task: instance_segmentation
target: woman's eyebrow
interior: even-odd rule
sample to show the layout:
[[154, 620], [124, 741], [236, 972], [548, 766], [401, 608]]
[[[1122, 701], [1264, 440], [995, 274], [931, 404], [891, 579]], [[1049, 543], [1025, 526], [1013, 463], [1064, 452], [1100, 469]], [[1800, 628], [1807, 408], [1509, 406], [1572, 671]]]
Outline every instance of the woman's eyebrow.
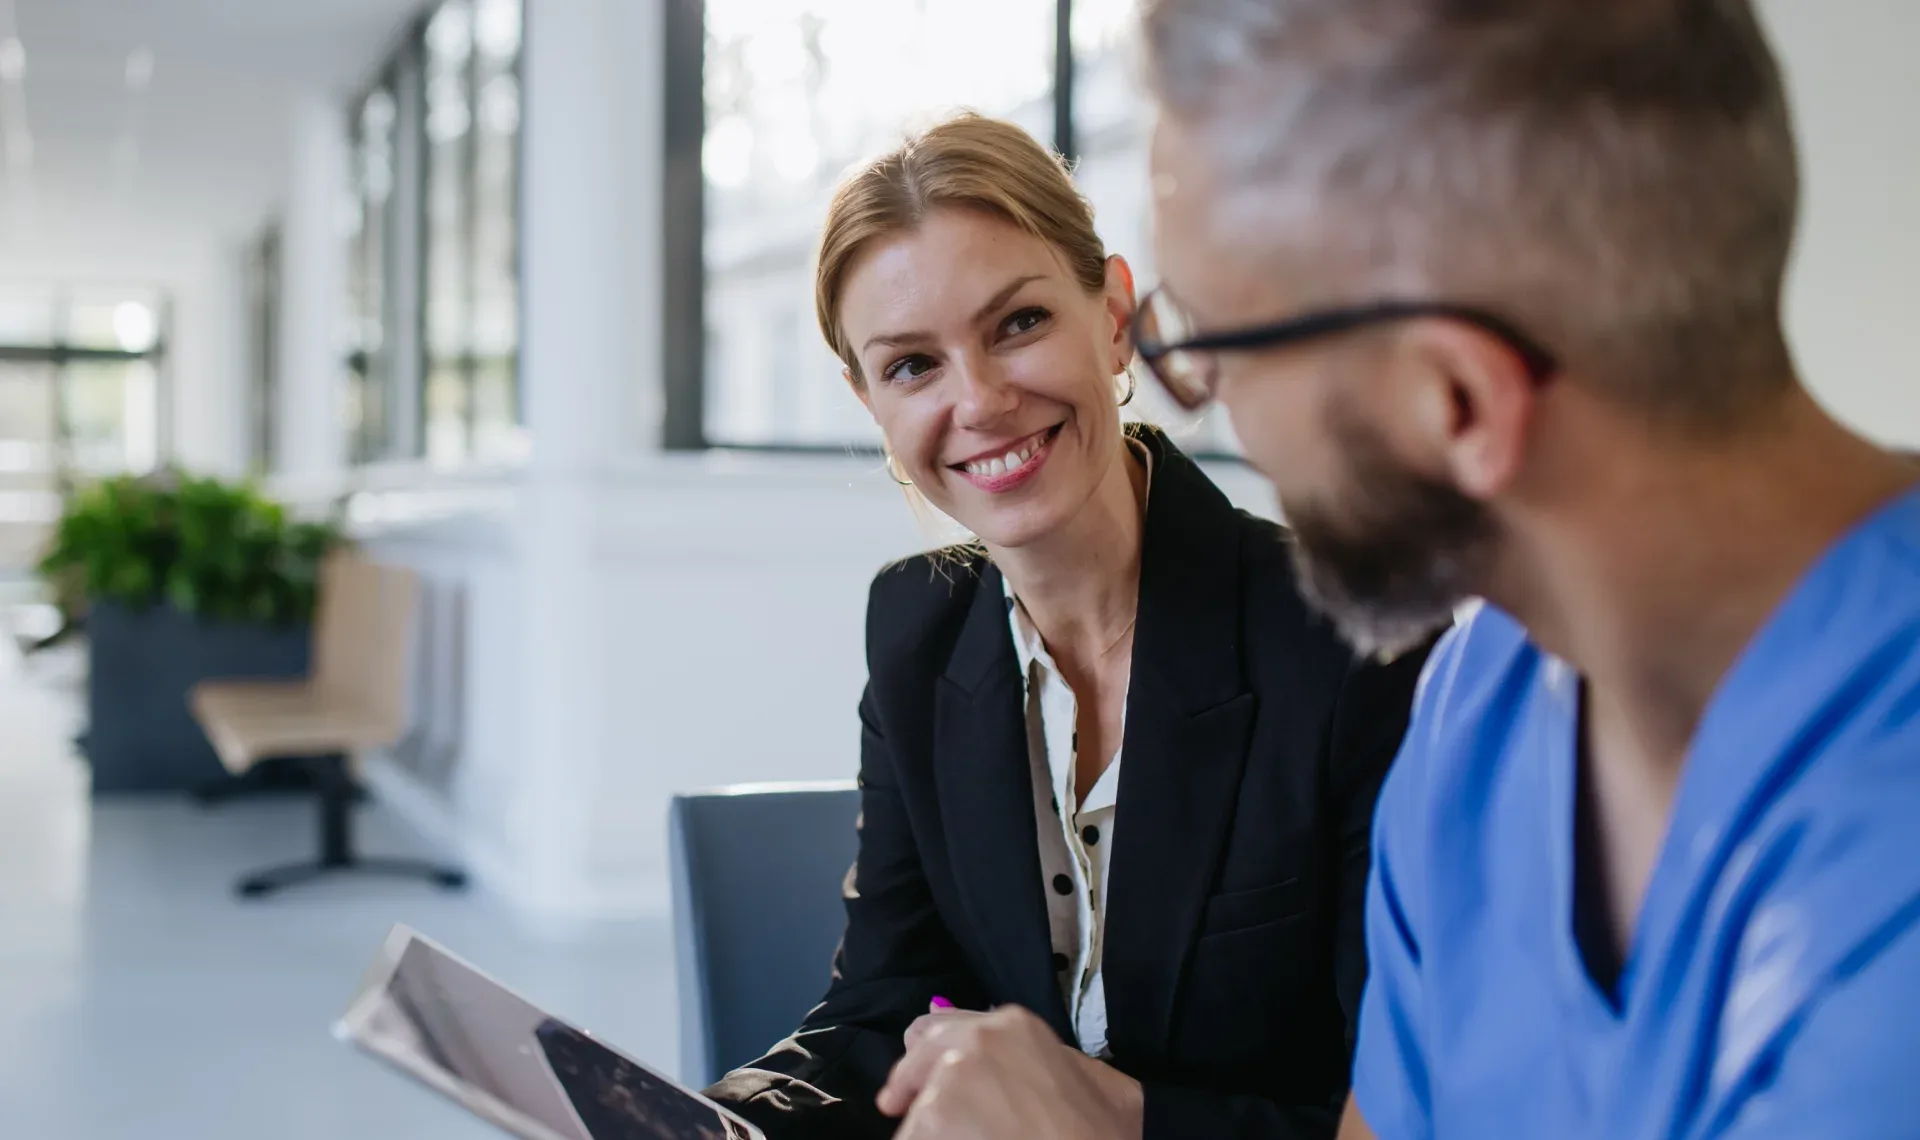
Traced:
[[[1010, 281], [991, 297], [973, 316], [972, 323], [978, 323], [984, 320], [1004, 304], [1024, 286], [1043, 277], [1041, 274], [1027, 274]], [[931, 332], [917, 330], [904, 332], [875, 334], [864, 343], [860, 351], [864, 352], [877, 344], [895, 347], [900, 347], [934, 339]]]

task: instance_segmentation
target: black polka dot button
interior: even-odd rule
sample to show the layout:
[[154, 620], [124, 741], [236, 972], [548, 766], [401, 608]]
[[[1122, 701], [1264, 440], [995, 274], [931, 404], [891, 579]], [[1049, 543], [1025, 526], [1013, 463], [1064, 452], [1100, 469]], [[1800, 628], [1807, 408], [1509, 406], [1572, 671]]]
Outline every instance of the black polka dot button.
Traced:
[[1052, 881], [1052, 886], [1057, 893], [1064, 896], [1073, 893], [1073, 882], [1066, 874], [1057, 874]]

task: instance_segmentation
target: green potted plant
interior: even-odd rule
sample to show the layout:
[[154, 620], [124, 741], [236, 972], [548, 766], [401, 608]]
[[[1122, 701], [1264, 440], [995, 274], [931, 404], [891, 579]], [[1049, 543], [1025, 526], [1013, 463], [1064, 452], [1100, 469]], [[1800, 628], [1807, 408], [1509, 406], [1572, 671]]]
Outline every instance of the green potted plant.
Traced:
[[175, 790], [202, 786], [223, 774], [216, 758], [188, 711], [187, 692], [199, 681], [215, 677], [292, 676], [306, 673], [319, 566], [341, 537], [333, 524], [293, 521], [283, 506], [266, 498], [251, 486], [169, 472], [154, 476], [112, 478], [84, 488], [70, 500], [40, 567], [71, 612], [82, 611], [91, 647], [88, 692], [89, 726], [81, 744], [93, 771], [94, 792]]

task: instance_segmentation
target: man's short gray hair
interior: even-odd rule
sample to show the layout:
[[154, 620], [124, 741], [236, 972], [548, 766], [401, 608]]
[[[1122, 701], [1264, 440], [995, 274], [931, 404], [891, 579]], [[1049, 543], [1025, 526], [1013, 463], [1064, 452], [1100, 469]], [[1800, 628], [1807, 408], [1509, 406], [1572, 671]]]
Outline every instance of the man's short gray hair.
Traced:
[[1578, 372], [1660, 418], [1708, 426], [1737, 418], [1769, 389], [1791, 381], [1779, 314], [1798, 201], [1798, 168], [1781, 75], [1749, 0], [1144, 0], [1148, 74], [1165, 113], [1201, 134], [1230, 189], [1221, 204], [1231, 218], [1240, 206], [1297, 266], [1320, 302], [1370, 299], [1352, 293], [1413, 293], [1492, 307], [1536, 335]]

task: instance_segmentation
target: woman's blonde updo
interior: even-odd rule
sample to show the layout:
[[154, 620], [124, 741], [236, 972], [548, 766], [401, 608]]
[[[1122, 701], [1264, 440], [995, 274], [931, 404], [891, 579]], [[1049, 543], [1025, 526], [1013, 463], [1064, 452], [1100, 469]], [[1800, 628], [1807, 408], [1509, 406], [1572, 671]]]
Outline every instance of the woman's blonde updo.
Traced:
[[871, 242], [915, 229], [936, 207], [971, 209], [997, 217], [1054, 246], [1084, 290], [1097, 294], [1105, 285], [1107, 253], [1094, 227], [1092, 208], [1075, 186], [1065, 163], [1017, 125], [965, 112], [908, 139], [903, 145], [853, 173], [838, 189], [828, 210], [817, 264], [816, 312], [823, 336], [856, 380], [861, 379], [859, 364], [840, 322], [840, 299], [849, 269]]

